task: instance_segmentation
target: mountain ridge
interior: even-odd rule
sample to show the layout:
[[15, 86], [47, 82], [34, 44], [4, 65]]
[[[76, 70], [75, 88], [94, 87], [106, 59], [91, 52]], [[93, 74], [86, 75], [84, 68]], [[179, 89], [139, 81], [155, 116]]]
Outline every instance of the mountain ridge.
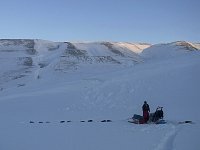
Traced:
[[129, 67], [146, 62], [149, 60], [154, 61], [159, 59], [159, 61], [179, 57], [183, 55], [188, 55], [188, 51], [190, 52], [199, 51], [200, 47], [200, 44], [196, 43], [192, 43], [184, 41], [179, 41], [168, 43], [155, 44], [153, 45], [145, 43], [119, 42], [84, 42], [54, 42], [45, 40], [37, 39], [0, 39], [0, 64], [1, 68], [0, 79], [0, 84], [3, 83], [8, 82], [29, 76], [34, 76], [34, 78], [40, 78], [42, 73], [49, 70], [66, 73], [65, 72], [80, 70], [84, 67], [90, 67], [88, 68], [97, 67]]

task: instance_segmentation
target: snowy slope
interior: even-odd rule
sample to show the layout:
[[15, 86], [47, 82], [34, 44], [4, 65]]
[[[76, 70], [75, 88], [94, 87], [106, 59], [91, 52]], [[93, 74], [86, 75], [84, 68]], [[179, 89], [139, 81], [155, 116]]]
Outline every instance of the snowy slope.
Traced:
[[[41, 40], [34, 40], [34, 54], [27, 53], [27, 46], [23, 44], [18, 44], [18, 46], [11, 44], [12, 50], [22, 50], [15, 52], [7, 52], [6, 45], [1, 46], [1, 61], [4, 66], [5, 71], [12, 75], [14, 73], [8, 71], [16, 71], [22, 67], [31, 71], [26, 76], [12, 80], [3, 80], [1, 75], [0, 108], [0, 116], [1, 120], [0, 129], [0, 149], [5, 150], [13, 150], [17, 149], [24, 150], [42, 150], [46, 149], [51, 150], [59, 149], [84, 150], [119, 150], [123, 149], [127, 150], [132, 149], [147, 150], [166, 150], [170, 149], [183, 150], [195, 150], [200, 148], [198, 140], [200, 137], [200, 117], [197, 116], [200, 103], [200, 82], [199, 78], [200, 74], [200, 52], [197, 46], [194, 48], [187, 44], [189, 42], [175, 42], [166, 44], [148, 45], [130, 43], [102, 42], [83, 43], [73, 42], [53, 42]], [[164, 106], [164, 116], [168, 123], [163, 125], [138, 125], [130, 124], [126, 121], [135, 113], [142, 114], [141, 107], [145, 99], [149, 102], [152, 113], [159, 106]], [[16, 57], [31, 57], [33, 65], [27, 66], [23, 64], [17, 65]], [[186, 120], [192, 120], [195, 124], [178, 124], [179, 121], [184, 121]], [[100, 122], [106, 119], [112, 120], [112, 122]], [[8, 69], [14, 64], [14, 68]], [[88, 122], [88, 120], [93, 120], [93, 122]]]
[[168, 60], [174, 58], [176, 59], [178, 57], [187, 55], [189, 53], [190, 56], [191, 52], [189, 51], [198, 51], [200, 50], [198, 46], [198, 44], [193, 44], [188, 42], [182, 41], [177, 41], [179, 42], [175, 42], [164, 44], [157, 44], [145, 49], [141, 54], [145, 59], [149, 59], [155, 61], [155, 60], [158, 61], [157, 59]]

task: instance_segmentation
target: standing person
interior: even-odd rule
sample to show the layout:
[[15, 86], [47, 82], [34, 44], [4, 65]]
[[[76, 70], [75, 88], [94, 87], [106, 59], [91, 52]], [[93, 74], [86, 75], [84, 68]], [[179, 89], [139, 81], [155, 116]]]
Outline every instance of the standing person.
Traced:
[[144, 103], [142, 107], [143, 113], [144, 124], [145, 122], [146, 124], [149, 119], [149, 116], [150, 108], [146, 101], [144, 101]]

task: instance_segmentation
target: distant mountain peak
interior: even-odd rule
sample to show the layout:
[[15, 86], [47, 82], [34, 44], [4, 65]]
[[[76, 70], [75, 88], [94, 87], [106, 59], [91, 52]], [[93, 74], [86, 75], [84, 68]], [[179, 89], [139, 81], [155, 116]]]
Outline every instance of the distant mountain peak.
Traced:
[[183, 48], [191, 51], [195, 50], [199, 50], [200, 49], [196, 46], [194, 46], [196, 45], [192, 43], [187, 41], [177, 41], [173, 43], [177, 46], [179, 46]]

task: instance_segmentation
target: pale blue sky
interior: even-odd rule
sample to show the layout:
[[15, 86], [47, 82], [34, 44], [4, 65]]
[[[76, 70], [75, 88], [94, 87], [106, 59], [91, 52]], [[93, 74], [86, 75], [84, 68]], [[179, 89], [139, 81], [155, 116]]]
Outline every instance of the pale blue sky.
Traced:
[[200, 0], [0, 0], [0, 38], [33, 38], [50, 40], [55, 41], [102, 41], [106, 40], [113, 41], [142, 42], [156, 43], [163, 42], [169, 42], [179, 40], [185, 40], [193, 42], [200, 42]]

